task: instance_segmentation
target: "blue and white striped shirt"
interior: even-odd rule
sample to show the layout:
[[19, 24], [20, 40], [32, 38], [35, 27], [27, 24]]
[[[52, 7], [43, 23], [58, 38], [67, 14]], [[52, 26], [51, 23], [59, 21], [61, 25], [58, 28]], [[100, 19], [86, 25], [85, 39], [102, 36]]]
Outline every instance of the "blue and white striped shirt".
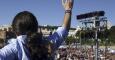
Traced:
[[[26, 45], [27, 41], [26, 38], [28, 37], [25, 35], [20, 35], [19, 37], [18, 35], [16, 39], [12, 39], [10, 40], [8, 45], [7, 45], [1, 49], [0, 50], [0, 60], [30, 60], [29, 52], [25, 45]], [[60, 46], [64, 39], [68, 34], [68, 30], [67, 32], [66, 28], [62, 27], [59, 27], [56, 32], [53, 33], [53, 35], [49, 36], [47, 40], [49, 40], [52, 44], [53, 42], [53, 51], [55, 52], [56, 49]]]

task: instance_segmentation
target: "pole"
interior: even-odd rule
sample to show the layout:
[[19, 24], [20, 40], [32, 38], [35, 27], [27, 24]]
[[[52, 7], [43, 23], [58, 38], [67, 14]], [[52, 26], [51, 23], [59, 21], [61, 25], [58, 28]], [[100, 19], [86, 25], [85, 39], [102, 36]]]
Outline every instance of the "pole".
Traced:
[[95, 60], [98, 60], [98, 42], [97, 33], [97, 29], [95, 32]]
[[98, 30], [99, 24], [97, 23], [100, 23], [95, 20], [99, 20], [99, 17], [95, 17], [94, 23], [95, 31], [95, 60], [98, 60], [98, 39], [97, 34], [98, 36], [97, 32], [98, 34]]
[[81, 39], [81, 30], [80, 33], [80, 50], [82, 48]]

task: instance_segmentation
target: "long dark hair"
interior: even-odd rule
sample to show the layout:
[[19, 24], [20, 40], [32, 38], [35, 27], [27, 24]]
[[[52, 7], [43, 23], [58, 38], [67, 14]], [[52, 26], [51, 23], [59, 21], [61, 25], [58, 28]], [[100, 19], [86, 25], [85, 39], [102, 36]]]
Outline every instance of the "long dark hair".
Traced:
[[47, 58], [47, 50], [46, 49], [48, 48], [45, 48], [45, 45], [42, 38], [42, 34], [40, 33], [41, 32], [37, 33], [39, 27], [38, 24], [36, 17], [31, 13], [27, 11], [23, 11], [23, 12], [18, 13], [15, 17], [12, 23], [12, 27], [14, 32], [18, 35], [27, 35], [28, 44], [27, 45], [29, 48], [29, 50], [31, 54], [29, 55], [31, 55], [31, 59], [34, 60], [39, 60], [37, 59], [43, 60], [47, 60], [43, 58]]

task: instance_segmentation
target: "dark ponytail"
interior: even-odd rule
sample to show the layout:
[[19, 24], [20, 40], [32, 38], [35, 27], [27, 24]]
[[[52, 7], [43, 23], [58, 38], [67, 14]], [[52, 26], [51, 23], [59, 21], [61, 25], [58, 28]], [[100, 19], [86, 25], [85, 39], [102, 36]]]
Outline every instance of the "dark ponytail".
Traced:
[[42, 34], [40, 33], [33, 33], [29, 35], [27, 35], [28, 37], [28, 45], [31, 55], [31, 60], [51, 60], [50, 53], [47, 51], [49, 50], [47, 46], [49, 44], [48, 41], [44, 40], [43, 41]]
[[32, 33], [27, 35], [28, 44], [27, 45], [31, 54], [31, 60], [38, 60], [36, 59], [40, 58], [38, 54], [41, 54], [39, 53], [43, 51], [40, 50], [42, 46], [41, 47], [42, 41], [42, 35], [39, 33]]

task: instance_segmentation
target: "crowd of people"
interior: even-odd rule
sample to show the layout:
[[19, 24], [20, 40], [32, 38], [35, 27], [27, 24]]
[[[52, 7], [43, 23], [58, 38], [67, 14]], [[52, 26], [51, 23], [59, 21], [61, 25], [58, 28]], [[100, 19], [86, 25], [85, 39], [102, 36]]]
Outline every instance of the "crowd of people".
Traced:
[[[95, 48], [89, 47], [76, 48], [70, 47], [66, 47], [68, 48], [59, 48], [56, 53], [55, 58], [57, 60], [95, 60]], [[115, 60], [115, 52], [111, 52], [111, 50], [107, 49], [108, 50], [102, 49], [100, 48], [98, 52], [98, 60]]]

